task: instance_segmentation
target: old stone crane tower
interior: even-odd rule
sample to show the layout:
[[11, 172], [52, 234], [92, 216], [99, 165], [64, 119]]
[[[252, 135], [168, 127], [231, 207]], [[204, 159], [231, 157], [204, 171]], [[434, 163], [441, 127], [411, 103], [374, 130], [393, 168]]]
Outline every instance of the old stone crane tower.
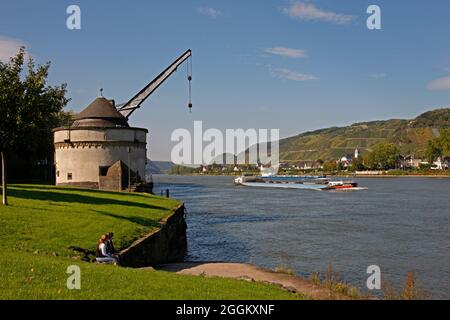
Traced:
[[144, 183], [146, 159], [146, 139], [147, 129], [135, 128], [129, 126], [126, 118], [116, 109], [112, 103], [103, 97], [98, 97], [89, 106], [76, 116], [75, 120], [70, 127], [54, 129], [54, 134], [56, 173], [56, 185], [72, 185], [82, 187], [116, 190], [121, 190], [127, 187], [130, 179], [134, 183]]
[[[57, 128], [53, 130], [54, 135], [56, 184], [61, 185], [110, 190], [122, 190], [126, 189], [151, 192], [152, 184], [145, 179], [145, 168], [147, 160], [147, 143], [146, 138], [148, 130], [143, 128], [130, 127], [128, 121], [130, 116], [177, 68], [181, 64], [191, 56], [191, 50], [188, 50], [145, 87], [128, 102], [122, 106], [116, 107], [113, 100], [109, 100], [101, 96], [96, 99], [74, 118], [73, 122], [70, 126]], [[188, 79], [191, 80], [190, 69], [188, 63]], [[189, 108], [193, 107], [190, 100]]]

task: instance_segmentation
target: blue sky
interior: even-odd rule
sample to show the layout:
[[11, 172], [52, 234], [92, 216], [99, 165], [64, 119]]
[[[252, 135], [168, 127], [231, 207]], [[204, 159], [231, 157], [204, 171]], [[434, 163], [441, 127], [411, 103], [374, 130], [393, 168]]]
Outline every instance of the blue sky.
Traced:
[[[187, 48], [193, 49], [193, 113], [188, 112], [186, 71], [184, 66], [156, 91], [131, 118], [131, 124], [149, 129], [149, 157], [158, 160], [169, 159], [171, 147], [170, 134], [176, 128], [192, 129], [194, 120], [203, 120], [205, 128], [280, 128], [281, 137], [291, 136], [308, 130], [369, 120], [395, 118], [411, 118], [426, 110], [450, 105], [450, 4], [447, 0], [424, 1], [305, 0], [293, 1], [258, 0], [160, 1], [8, 1], [2, 0], [0, 11], [0, 59], [4, 59], [22, 43], [39, 63], [51, 60], [50, 80], [52, 84], [68, 83], [68, 95], [72, 100], [68, 108], [79, 112], [99, 94], [98, 88], [103, 87], [105, 96], [124, 103]], [[82, 30], [66, 29], [66, 7], [71, 4], [79, 4], [82, 14]], [[378, 4], [382, 11], [382, 30], [368, 30], [366, 26], [366, 9], [371, 4]]]

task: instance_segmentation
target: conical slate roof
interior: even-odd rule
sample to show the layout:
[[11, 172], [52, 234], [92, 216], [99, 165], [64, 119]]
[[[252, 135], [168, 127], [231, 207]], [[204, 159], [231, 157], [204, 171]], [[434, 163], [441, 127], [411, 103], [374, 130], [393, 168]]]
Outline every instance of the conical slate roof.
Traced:
[[110, 101], [103, 97], [98, 97], [82, 111], [75, 116], [73, 126], [100, 126], [104, 127], [115, 126], [128, 126], [127, 120], [113, 105]]
[[122, 119], [126, 118], [114, 107], [110, 101], [103, 97], [98, 97], [81, 112], [75, 117], [76, 120], [90, 118], [116, 118]]

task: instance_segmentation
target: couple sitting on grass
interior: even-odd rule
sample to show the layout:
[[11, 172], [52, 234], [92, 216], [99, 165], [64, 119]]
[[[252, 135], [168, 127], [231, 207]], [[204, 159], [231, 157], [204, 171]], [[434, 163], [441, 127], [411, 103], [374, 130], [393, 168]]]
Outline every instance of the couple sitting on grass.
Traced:
[[119, 257], [116, 253], [115, 250], [113, 243], [113, 232], [109, 232], [109, 233], [102, 235], [98, 242], [96, 253], [96, 260], [97, 262], [106, 263], [118, 263]]

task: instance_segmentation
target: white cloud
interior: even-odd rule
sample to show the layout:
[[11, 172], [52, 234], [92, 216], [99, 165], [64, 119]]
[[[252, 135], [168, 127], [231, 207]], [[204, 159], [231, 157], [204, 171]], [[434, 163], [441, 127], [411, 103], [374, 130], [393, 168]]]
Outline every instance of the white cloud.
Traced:
[[435, 91], [450, 91], [450, 76], [445, 76], [447, 77], [442, 77], [434, 80], [428, 84], [427, 88], [430, 90]]
[[386, 77], [387, 75], [384, 73], [374, 73], [370, 75], [371, 78], [376, 79], [381, 79]]
[[11, 59], [10, 58], [16, 55], [20, 47], [25, 45], [22, 41], [15, 39], [0, 36], [0, 61], [7, 62]]
[[319, 78], [313, 75], [300, 73], [295, 71], [290, 70], [286, 68], [274, 68], [276, 69], [271, 69], [271, 74], [275, 77], [282, 79], [285, 79], [295, 81], [307, 81], [318, 80]]
[[339, 14], [331, 11], [325, 11], [318, 8], [314, 5], [309, 3], [296, 2], [289, 7], [282, 10], [289, 17], [301, 20], [312, 21], [314, 20], [328, 22], [338, 24], [346, 24], [350, 23], [354, 20], [354, 16], [350, 15], [343, 14]]
[[210, 7], [201, 7], [196, 9], [199, 14], [205, 15], [211, 18], [215, 19], [220, 16], [222, 15], [221, 11]]
[[274, 47], [272, 48], [268, 48], [264, 49], [264, 52], [275, 55], [279, 55], [284, 57], [295, 58], [302, 58], [306, 56], [306, 54], [304, 50], [284, 47]]

